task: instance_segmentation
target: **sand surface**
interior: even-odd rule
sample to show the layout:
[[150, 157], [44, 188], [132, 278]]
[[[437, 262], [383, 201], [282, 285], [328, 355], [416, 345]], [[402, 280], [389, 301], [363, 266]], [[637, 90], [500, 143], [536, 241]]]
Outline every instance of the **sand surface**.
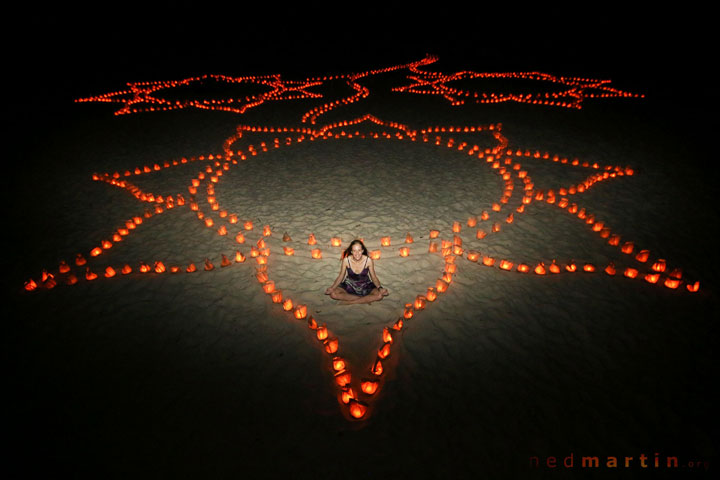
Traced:
[[[60, 124], [38, 126], [37, 141], [25, 149], [26, 178], [18, 184], [12, 217], [20, 226], [6, 284], [12, 297], [5, 351], [12, 378], [10, 424], [17, 472], [43, 471], [92, 478], [183, 477], [322, 478], [410, 478], [531, 478], [549, 473], [590, 478], [639, 475], [639, 470], [531, 468], [530, 457], [676, 455], [685, 471], [689, 461], [717, 459], [716, 375], [717, 301], [714, 276], [718, 262], [711, 225], [718, 222], [706, 151], [690, 138], [685, 121], [652, 99], [591, 99], [579, 110], [517, 103], [453, 106], [441, 97], [393, 93], [390, 88], [407, 83], [406, 72], [393, 72], [362, 81], [373, 92], [368, 98], [320, 116], [314, 126], [300, 121], [301, 115], [326, 101], [354, 93], [340, 81], [309, 89], [325, 97], [269, 102], [242, 114], [192, 109], [113, 116], [114, 105], [71, 103]], [[525, 150], [611, 166], [632, 167], [634, 174], [600, 181], [572, 199], [623, 238], [681, 270], [687, 282], [701, 281], [699, 293], [623, 278], [624, 267], [650, 269], [610, 244], [582, 220], [553, 204], [537, 200], [519, 214], [523, 182], [513, 175], [514, 194], [498, 213], [491, 208], [503, 195], [504, 181], [486, 157], [467, 154], [475, 144], [482, 153], [499, 145], [489, 131], [449, 131], [449, 127], [499, 125], [513, 156], [495, 155], [521, 165], [543, 192], [580, 183], [597, 170], [524, 155]], [[436, 284], [446, 263], [440, 252], [429, 253], [431, 229], [441, 232], [436, 242], [463, 239], [450, 289], [393, 333], [394, 340], [377, 395], [361, 397], [370, 407], [365, 420], [351, 420], [333, 381], [330, 358], [312, 330], [270, 300], [255, 277], [259, 266], [249, 252], [262, 238], [270, 249], [266, 272], [285, 296], [302, 305], [336, 337], [355, 381], [369, 377], [384, 331], [402, 315], [404, 305]], [[246, 132], [231, 147], [249, 158], [229, 165], [214, 188], [218, 204], [241, 220], [232, 225], [211, 209], [201, 183], [198, 207], [219, 223], [209, 229], [186, 204], [153, 215], [99, 257], [90, 258], [89, 251], [152, 205], [91, 176], [187, 159], [187, 163], [128, 178], [144, 192], [189, 199], [189, 181], [216, 164], [208, 156], [228, 158], [222, 146], [239, 124], [314, 129], [369, 113], [388, 125], [367, 122], [332, 130], [341, 137], [310, 139], [311, 133]], [[371, 305], [343, 306], [323, 294], [338, 273], [341, 250], [358, 236], [380, 254], [375, 270], [391, 295]], [[485, 266], [466, 257], [469, 250], [517, 263], [593, 263], [599, 271], [539, 276]], [[80, 252], [100, 278], [86, 282], [84, 267], [72, 266], [80, 282], [27, 293], [22, 283], [46, 270], [56, 272], [61, 259], [71, 263]], [[139, 264], [181, 265], [181, 273], [138, 273]], [[103, 278], [104, 267], [132, 265], [132, 274]], [[247, 260], [221, 268], [222, 254], [232, 259], [239, 250]], [[417, 131], [443, 126], [447, 130], [411, 136], [394, 124]], [[485, 212], [491, 217], [469, 228], [466, 221]], [[611, 261], [619, 268], [615, 277], [601, 272]], [[198, 96], [198, 91], [177, 89], [178, 98]], [[311, 248], [321, 248], [323, 259], [311, 259]], [[331, 237], [342, 238], [342, 247], [330, 246]], [[216, 233], [220, 224], [229, 226], [227, 236]], [[411, 249], [408, 258], [397, 254], [404, 245]], [[237, 231], [245, 234], [244, 244], [233, 240]], [[294, 247], [294, 256], [283, 255], [283, 247]], [[206, 257], [216, 268], [203, 271]], [[200, 271], [184, 273], [192, 262]], [[306, 244], [311, 233], [319, 244]]]

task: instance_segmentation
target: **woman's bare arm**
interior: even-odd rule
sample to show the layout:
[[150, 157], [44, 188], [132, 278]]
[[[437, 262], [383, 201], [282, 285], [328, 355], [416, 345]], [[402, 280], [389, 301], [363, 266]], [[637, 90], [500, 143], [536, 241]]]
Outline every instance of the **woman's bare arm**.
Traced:
[[339, 274], [332, 285], [332, 286], [327, 288], [325, 292], [327, 295], [343, 281], [346, 274], [346, 271], [344, 267], [344, 258], [340, 263], [340, 270]]
[[371, 279], [375, 285], [377, 287], [381, 289], [382, 290], [387, 290], [382, 287], [380, 282], [375, 272], [374, 267], [374, 263], [372, 259], [368, 259], [368, 266], [369, 272]]

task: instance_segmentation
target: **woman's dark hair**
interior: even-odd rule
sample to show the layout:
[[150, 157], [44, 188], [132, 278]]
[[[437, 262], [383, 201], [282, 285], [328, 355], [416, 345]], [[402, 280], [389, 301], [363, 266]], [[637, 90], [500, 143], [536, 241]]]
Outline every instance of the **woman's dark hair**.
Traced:
[[352, 248], [355, 244], [359, 244], [362, 248], [362, 249], [364, 255], [369, 256], [368, 251], [364, 244], [361, 240], [357, 239], [354, 239], [345, 250], [343, 253], [342, 258], [344, 258], [348, 256], [352, 253]]

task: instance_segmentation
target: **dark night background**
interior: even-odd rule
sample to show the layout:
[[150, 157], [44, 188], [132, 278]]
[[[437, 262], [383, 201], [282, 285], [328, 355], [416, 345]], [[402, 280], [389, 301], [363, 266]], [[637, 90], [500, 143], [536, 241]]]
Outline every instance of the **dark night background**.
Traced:
[[709, 71], [711, 66], [713, 33], [708, 13], [697, 9], [667, 10], [607, 4], [579, 8], [534, 6], [530, 8], [510, 5], [504, 8], [478, 4], [472, 8], [446, 3], [433, 8], [365, 4], [349, 7], [292, 6], [288, 7], [236, 6], [198, 7], [193, 1], [139, 4], [105, 3], [103, 9], [59, 6], [17, 13], [7, 19], [22, 26], [4, 42], [11, 67], [9, 79], [19, 90], [38, 91], [41, 101], [49, 96], [61, 103], [99, 90], [108, 91], [129, 81], [173, 79], [204, 73], [241, 74], [280, 73], [289, 77], [376, 68], [416, 59], [427, 53], [439, 54], [445, 72], [454, 68], [481, 71], [542, 71], [561, 75], [611, 79], [621, 87], [640, 87], [654, 95], [669, 95], [692, 85], [699, 99], [710, 93]]
[[[3, 192], [11, 221], [22, 226], [5, 232], [13, 245], [25, 245], [22, 223], [28, 199], [13, 196], [19, 181], [30, 182], [39, 169], [27, 166], [48, 130], [73, 115], [98, 115], [94, 107], [77, 108], [73, 99], [119, 90], [128, 82], [180, 79], [200, 74], [255, 75], [278, 73], [289, 79], [385, 67], [416, 60], [428, 53], [439, 55], [438, 69], [446, 72], [469, 70], [489, 72], [537, 71], [559, 75], [611, 79], [618, 89], [647, 94], [639, 114], [651, 121], [677, 128], [677, 118], [686, 119], [678, 136], [695, 145], [694, 154], [683, 161], [709, 164], [715, 118], [705, 118], [717, 102], [717, 90], [709, 70], [716, 61], [715, 32], [710, 13], [686, 7], [683, 11], [640, 10], [618, 5], [576, 3], [572, 9], [510, 6], [502, 8], [477, 4], [469, 9], [461, 4], [439, 2], [436, 7], [424, 8], [418, 3], [404, 3], [402, 7], [358, 2], [349, 8], [322, 4], [284, 8], [268, 3], [227, 7], [187, 1], [147, 5], [140, 3], [98, 3], [87, 8], [58, 5], [41, 10], [29, 5], [6, 17], [6, 24], [21, 27], [3, 32], [6, 70], [4, 77], [4, 113], [12, 125], [6, 131], [6, 173], [3, 177]], [[2, 260], [12, 273], [3, 278], [3, 289], [16, 289], [26, 273], [21, 254]]]

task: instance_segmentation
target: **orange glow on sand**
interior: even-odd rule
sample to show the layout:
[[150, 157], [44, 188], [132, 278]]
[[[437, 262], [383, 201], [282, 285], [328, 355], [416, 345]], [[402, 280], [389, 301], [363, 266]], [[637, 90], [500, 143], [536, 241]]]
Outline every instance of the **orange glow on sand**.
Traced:
[[[409, 245], [399, 248], [400, 262], [420, 261], [426, 255], [444, 255], [446, 267], [443, 277], [408, 299], [402, 299], [397, 312], [384, 328], [374, 361], [361, 367], [379, 378], [387, 367], [380, 360], [390, 356], [391, 330], [397, 332], [436, 302], [453, 284], [453, 274], [460, 282], [462, 269], [486, 267], [498, 272], [513, 271], [538, 274], [537, 281], [564, 272], [553, 260], [547, 268], [541, 259], [522, 258], [495, 260], [500, 254], [486, 252], [483, 241], [516, 230], [527, 212], [540, 203], [587, 225], [588, 235], [598, 235], [622, 253], [633, 254], [634, 244], [626, 241], [620, 248], [619, 236], [578, 203], [582, 195], [598, 183], [616, 181], [635, 174], [632, 168], [619, 165], [604, 165], [510, 146], [500, 124], [450, 126], [436, 125], [419, 128], [363, 113], [341, 119], [342, 106], [358, 102], [373, 93], [360, 81], [385, 72], [408, 70], [406, 83], [392, 90], [401, 95], [433, 95], [453, 106], [510, 102], [580, 110], [588, 98], [639, 98], [643, 97], [613, 88], [608, 80], [560, 77], [537, 72], [495, 73], [464, 72], [444, 73], [423, 70], [439, 59], [428, 55], [421, 60], [402, 65], [333, 77], [336, 81], [345, 82], [351, 93], [341, 101], [328, 101], [314, 106], [302, 114], [298, 123], [281, 126], [239, 124], [216, 152], [166, 162], [149, 160], [122, 172], [93, 173], [91, 179], [121, 190], [135, 198], [142, 207], [138, 215], [110, 227], [108, 237], [116, 243], [133, 235], [140, 226], [171, 211], [184, 210], [196, 222], [227, 242], [228, 251], [211, 253], [179, 267], [164, 259], [138, 260], [139, 267], [127, 265], [120, 270], [125, 276], [137, 270], [150, 277], [166, 273], [165, 264], [178, 274], [203, 271], [203, 275], [217, 275], [216, 263], [228, 269], [258, 268], [256, 278], [271, 302], [292, 320], [307, 320], [308, 330], [326, 353], [344, 415], [351, 419], [366, 419], [371, 410], [369, 400], [381, 386], [381, 380], [355, 379], [345, 361], [335, 355], [343, 343], [314, 319], [304, 298], [301, 305], [282, 295], [268, 275], [272, 262], [287, 256], [286, 261], [325, 260], [312, 232], [284, 232], [282, 255], [273, 231], [282, 232], [282, 225], [264, 225], [261, 232], [254, 231], [253, 220], [242, 220], [242, 212], [231, 212], [221, 196], [226, 177], [240, 161], [250, 161], [270, 150], [289, 148], [305, 141], [342, 141], [349, 137], [349, 128], [365, 128], [359, 136], [369, 140], [403, 142], [427, 142], [434, 148], [447, 148], [489, 170], [504, 186], [500, 197], [456, 218], [444, 219], [444, 225], [424, 225], [416, 231], [405, 233], [404, 244], [419, 244], [411, 256]], [[234, 77], [221, 75], [206, 75], [174, 81], [131, 83], [124, 89], [75, 101], [117, 104], [116, 116], [187, 109], [208, 110], [242, 115], [269, 102], [325, 101], [317, 89], [330, 81], [323, 77], [291, 81], [277, 75]], [[63, 262], [59, 271], [45, 272], [43, 280], [28, 279], [23, 286], [26, 293], [54, 287], [58, 279], [71, 286], [81, 278], [94, 282], [116, 281], [116, 267], [97, 264], [114, 244], [104, 239], [90, 239], [95, 247], [89, 253], [93, 271], [79, 252], [74, 266]], [[167, 100], [167, 93], [174, 89], [222, 84], [261, 86], [264, 93], [219, 100]], [[572, 185], [536, 187], [530, 169], [520, 163], [528, 158], [557, 163], [564, 168], [582, 170], [584, 179]], [[182, 165], [197, 167], [179, 192], [161, 195], [148, 191], [133, 183], [136, 177], [148, 176]], [[483, 79], [523, 80], [552, 86], [549, 92], [499, 93], [472, 88]], [[666, 262], [659, 258], [652, 263], [654, 273], [643, 276], [631, 267], [621, 269], [625, 278], [642, 278], [674, 290], [696, 292], [699, 288], [699, 281], [679, 289], [684, 280], [671, 276], [660, 280]], [[481, 133], [492, 135], [496, 145], [483, 150], [463, 135]], [[614, 276], [614, 263], [601, 270], [584, 261], [577, 264], [587, 273], [602, 271]], [[374, 248], [391, 246], [390, 235], [369, 239]], [[341, 248], [342, 238], [322, 236], [322, 244]], [[242, 251], [247, 237], [262, 235], [257, 245]], [[650, 251], [644, 250], [628, 261], [647, 262]], [[321, 123], [331, 111], [339, 116], [331, 123]], [[565, 272], [575, 272], [579, 267], [572, 261], [565, 266]], [[370, 257], [380, 262], [381, 249], [371, 250]], [[257, 262], [244, 262], [245, 254], [255, 258]], [[307, 243], [291, 240], [308, 235]], [[428, 228], [431, 242], [425, 252]], [[92, 271], [104, 272], [104, 280]], [[278, 134], [274, 140], [262, 135]]]

